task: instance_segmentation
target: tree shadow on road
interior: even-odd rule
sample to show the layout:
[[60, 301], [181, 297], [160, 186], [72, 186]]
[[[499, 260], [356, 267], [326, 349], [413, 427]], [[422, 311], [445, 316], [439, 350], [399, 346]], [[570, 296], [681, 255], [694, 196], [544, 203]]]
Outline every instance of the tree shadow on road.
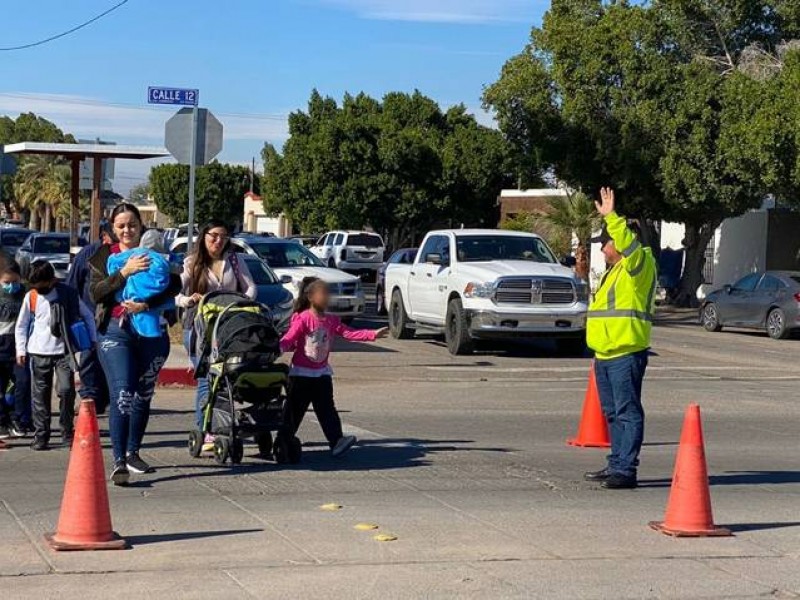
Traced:
[[239, 530], [201, 531], [195, 532], [180, 532], [160, 534], [148, 534], [136, 536], [126, 536], [126, 540], [130, 546], [134, 547], [139, 545], [159, 543], [175, 541], [192, 540], [250, 533], [256, 533], [263, 532], [263, 529], [241, 529]]

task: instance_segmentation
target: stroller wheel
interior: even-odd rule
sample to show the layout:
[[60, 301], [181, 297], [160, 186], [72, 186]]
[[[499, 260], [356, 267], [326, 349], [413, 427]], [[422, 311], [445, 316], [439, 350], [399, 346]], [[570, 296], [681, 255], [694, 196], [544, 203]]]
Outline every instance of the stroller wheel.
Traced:
[[258, 446], [260, 458], [267, 460], [272, 458], [273, 446], [273, 442], [271, 433], [267, 432], [258, 434], [255, 437], [255, 441]]
[[288, 446], [288, 456], [290, 464], [296, 464], [300, 462], [302, 454], [302, 443], [298, 438], [293, 436], [289, 441]]
[[230, 455], [230, 446], [231, 446], [229, 438], [222, 436], [216, 436], [214, 443], [214, 457], [216, 462], [221, 465], [226, 463]]
[[199, 457], [202, 451], [202, 447], [204, 439], [203, 435], [200, 431], [196, 430], [189, 431], [188, 448], [189, 452], [192, 457], [195, 458]]
[[273, 456], [277, 464], [285, 464], [289, 463], [289, 448], [287, 438], [282, 435], [277, 435], [273, 445]]
[[232, 442], [230, 450], [230, 456], [232, 464], [241, 464], [244, 454], [244, 444], [242, 438], [236, 437]]

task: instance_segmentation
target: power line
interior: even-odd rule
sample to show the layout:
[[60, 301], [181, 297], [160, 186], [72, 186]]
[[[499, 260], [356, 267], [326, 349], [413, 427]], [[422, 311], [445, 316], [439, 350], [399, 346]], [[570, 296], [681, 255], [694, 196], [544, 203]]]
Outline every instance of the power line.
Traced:
[[9, 47], [0, 47], [0, 51], [13, 51], [31, 48], [42, 45], [69, 35], [97, 21], [116, 10], [130, 0], [121, 0], [120, 2], [103, 12], [88, 20], [68, 30], [50, 37], [34, 42], [22, 45]]

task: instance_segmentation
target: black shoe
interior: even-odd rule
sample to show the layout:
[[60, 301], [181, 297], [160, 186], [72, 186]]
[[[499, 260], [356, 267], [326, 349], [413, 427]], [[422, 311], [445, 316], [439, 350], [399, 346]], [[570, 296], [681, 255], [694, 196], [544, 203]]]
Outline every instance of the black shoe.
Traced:
[[604, 481], [608, 479], [612, 474], [608, 467], [601, 470], [590, 472], [586, 472], [584, 475], [584, 479], [587, 481]]
[[140, 457], [138, 453], [132, 453], [127, 455], [126, 461], [128, 469], [133, 472], [139, 474], [151, 473], [155, 470]]
[[32, 450], [37, 451], [43, 451], [49, 449], [48, 442], [42, 439], [34, 439], [31, 445]]
[[119, 460], [115, 462], [110, 478], [113, 484], [117, 486], [124, 486], [128, 483], [130, 475], [125, 460]]
[[601, 483], [601, 487], [608, 489], [635, 489], [638, 485], [637, 477], [635, 475], [631, 476], [615, 473], [613, 473]]

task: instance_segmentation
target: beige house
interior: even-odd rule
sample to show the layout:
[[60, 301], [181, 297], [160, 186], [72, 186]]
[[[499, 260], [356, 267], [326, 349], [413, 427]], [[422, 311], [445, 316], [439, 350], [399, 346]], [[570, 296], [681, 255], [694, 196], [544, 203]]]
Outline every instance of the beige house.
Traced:
[[268, 216], [264, 209], [262, 197], [252, 192], [247, 192], [244, 197], [243, 231], [247, 232], [256, 233], [271, 233], [278, 237], [286, 237], [292, 234], [292, 221], [282, 214], [276, 217]]

